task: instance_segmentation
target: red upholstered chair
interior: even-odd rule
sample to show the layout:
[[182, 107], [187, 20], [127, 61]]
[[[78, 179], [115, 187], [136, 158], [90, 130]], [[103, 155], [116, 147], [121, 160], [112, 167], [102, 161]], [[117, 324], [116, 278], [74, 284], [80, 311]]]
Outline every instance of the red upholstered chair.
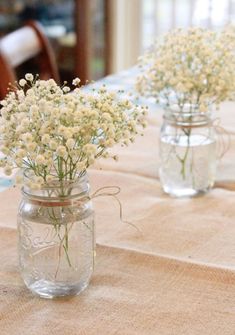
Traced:
[[1, 38], [0, 43], [0, 99], [5, 97], [9, 83], [13, 83], [18, 79], [16, 69], [21, 65], [27, 61], [34, 58], [36, 58], [40, 79], [46, 79], [53, 78], [59, 84], [59, 76], [54, 53], [48, 39], [45, 35], [41, 26], [38, 22], [30, 21], [23, 27]]

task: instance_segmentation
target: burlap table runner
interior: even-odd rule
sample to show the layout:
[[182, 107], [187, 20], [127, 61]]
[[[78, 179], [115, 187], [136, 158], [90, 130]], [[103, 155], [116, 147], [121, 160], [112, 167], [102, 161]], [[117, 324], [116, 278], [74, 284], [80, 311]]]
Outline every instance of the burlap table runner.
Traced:
[[223, 125], [230, 134], [231, 140], [230, 150], [219, 165], [216, 187], [206, 196], [195, 199], [172, 199], [162, 193], [158, 177], [158, 135], [161, 115], [153, 110], [149, 116], [149, 127], [146, 131], [145, 137], [137, 139], [135, 145], [123, 150], [117, 149], [120, 153], [120, 162], [102, 161], [89, 172], [93, 191], [103, 186], [114, 185], [121, 187], [120, 199], [122, 203], [125, 218], [133, 223], [141, 230], [141, 234], [131, 226], [120, 222], [118, 205], [111, 197], [95, 199], [98, 249], [96, 268], [90, 287], [79, 296], [65, 300], [49, 301], [34, 297], [24, 286], [18, 273], [17, 264], [16, 235], [16, 215], [20, 194], [19, 188], [12, 188], [0, 193], [0, 251], [0, 335], [29, 334], [84, 335], [99, 334], [110, 335], [115, 334], [130, 335], [134, 334], [173, 335], [235, 335], [235, 160], [235, 128], [234, 105], [226, 104], [222, 107], [221, 118]]
[[118, 248], [98, 246], [96, 268], [90, 287], [78, 297], [54, 301], [45, 300], [32, 296], [24, 286], [17, 271], [16, 250], [16, 233], [14, 229], [1, 228], [0, 236], [1, 256], [0, 289], [0, 335], [32, 335], [48, 335], [88, 335], [108, 334], [133, 335], [138, 334], [165, 335], [212, 334], [231, 335], [235, 334], [235, 306], [234, 302], [235, 282], [235, 273], [224, 269], [183, 262], [158, 256]]

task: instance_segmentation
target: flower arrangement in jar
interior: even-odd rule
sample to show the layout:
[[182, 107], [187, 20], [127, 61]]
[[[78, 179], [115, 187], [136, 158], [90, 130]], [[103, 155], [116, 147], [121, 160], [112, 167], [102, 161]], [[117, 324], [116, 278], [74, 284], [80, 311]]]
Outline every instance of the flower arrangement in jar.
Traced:
[[[26, 74], [25, 78], [20, 80], [18, 86], [8, 94], [1, 104], [0, 133], [0, 149], [5, 156], [1, 159], [0, 164], [6, 174], [10, 175], [15, 167], [23, 171], [23, 186], [22, 190], [23, 198], [19, 208], [18, 222], [19, 234], [19, 254], [21, 273], [28, 288], [35, 293], [47, 298], [78, 294], [87, 286], [93, 269], [94, 247], [94, 227], [93, 212], [89, 190], [89, 184], [86, 172], [89, 166], [95, 162], [98, 158], [117, 157], [110, 152], [110, 148], [119, 142], [127, 145], [133, 141], [135, 136], [145, 124], [144, 117], [147, 108], [135, 105], [128, 100], [121, 98], [118, 94], [108, 91], [105, 86], [87, 92], [80, 87], [78, 77], [73, 82], [74, 88], [73, 92], [69, 93], [70, 89], [67, 85], [60, 87], [51, 79], [47, 81], [41, 80], [31, 74]], [[17, 181], [21, 183], [22, 175], [17, 175]]]
[[164, 121], [161, 132], [160, 147], [160, 179], [165, 192], [175, 196], [192, 196], [204, 193], [212, 187], [214, 183], [216, 170], [216, 140], [211, 113], [213, 106], [218, 108], [221, 102], [234, 99], [235, 87], [235, 30], [231, 27], [227, 27], [219, 32], [212, 31], [200, 28], [178, 29], [171, 31], [153, 45], [140, 59], [141, 73], [137, 80], [136, 87], [139, 93], [147, 97], [153, 97], [164, 109]]

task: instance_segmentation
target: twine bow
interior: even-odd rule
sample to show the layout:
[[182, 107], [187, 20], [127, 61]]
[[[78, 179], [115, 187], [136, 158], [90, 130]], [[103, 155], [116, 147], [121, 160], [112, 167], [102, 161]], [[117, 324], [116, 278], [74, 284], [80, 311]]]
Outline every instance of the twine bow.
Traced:
[[[135, 228], [138, 232], [142, 234], [141, 230], [134, 224], [133, 223], [123, 219], [123, 211], [122, 204], [118, 197], [117, 197], [120, 192], [121, 192], [121, 188], [118, 186], [105, 186], [96, 190], [93, 194], [89, 196], [85, 196], [77, 200], [75, 199], [67, 199], [57, 198], [56, 200], [50, 201], [41, 200], [37, 198], [29, 198], [28, 201], [29, 202], [33, 204], [39, 206], [52, 207], [64, 207], [68, 206], [79, 205], [79, 206], [83, 204], [87, 201], [92, 200], [99, 197], [111, 197], [116, 200], [119, 206], [119, 217], [121, 222], [129, 225]], [[22, 193], [26, 196], [28, 195], [24, 192]], [[107, 191], [110, 190], [109, 192]]]

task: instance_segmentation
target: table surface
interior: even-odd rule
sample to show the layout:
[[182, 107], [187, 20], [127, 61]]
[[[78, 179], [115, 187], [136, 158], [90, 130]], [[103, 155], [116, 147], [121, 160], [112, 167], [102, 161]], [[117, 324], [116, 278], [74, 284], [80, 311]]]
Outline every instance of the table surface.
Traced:
[[[7, 187], [10, 182], [0, 178], [0, 188], [5, 190], [0, 193], [0, 246], [1, 250], [0, 283], [0, 335], [28, 334], [41, 335], [47, 334], [66, 335], [110, 335], [114, 334], [127, 335], [144, 334], [159, 335], [235, 335], [235, 137], [235, 103], [224, 103], [219, 113], [221, 124], [230, 135], [230, 149], [219, 163], [216, 183], [214, 189], [204, 196], [192, 199], [177, 199], [169, 197], [162, 192], [158, 175], [158, 139], [162, 113], [154, 103], [148, 102], [150, 106], [149, 124], [144, 137], [138, 137], [133, 145], [126, 148], [116, 148], [120, 161], [102, 160], [88, 172], [93, 190], [106, 186], [116, 185], [122, 189], [119, 198], [122, 203], [125, 219], [132, 222], [141, 232], [127, 224], [120, 222], [118, 204], [110, 197], [97, 198], [94, 202], [96, 213], [97, 258], [94, 274], [88, 289], [76, 297], [49, 301], [32, 295], [25, 287], [19, 275], [17, 264], [17, 246], [16, 219], [17, 207], [21, 196], [19, 188]], [[111, 89], [131, 89], [138, 71], [134, 68], [118, 75], [110, 76], [99, 82], [104, 83]], [[147, 102], [141, 98], [141, 103]]]

